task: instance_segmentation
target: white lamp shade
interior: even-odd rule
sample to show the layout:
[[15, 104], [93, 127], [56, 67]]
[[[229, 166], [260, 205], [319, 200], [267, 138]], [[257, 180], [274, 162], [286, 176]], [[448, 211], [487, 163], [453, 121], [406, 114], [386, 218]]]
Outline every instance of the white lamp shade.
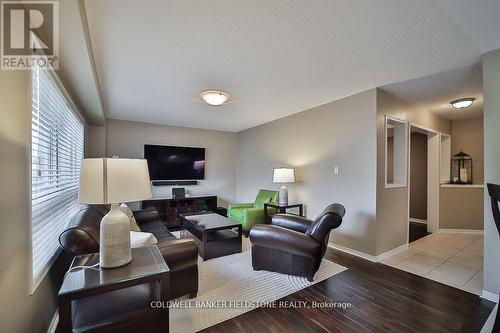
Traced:
[[290, 168], [275, 168], [273, 174], [273, 182], [276, 183], [293, 183], [295, 182], [294, 169]]
[[146, 159], [106, 158], [88, 158], [82, 160], [80, 173], [79, 202], [87, 204], [108, 204], [137, 201], [147, 199], [152, 197], [149, 173]]

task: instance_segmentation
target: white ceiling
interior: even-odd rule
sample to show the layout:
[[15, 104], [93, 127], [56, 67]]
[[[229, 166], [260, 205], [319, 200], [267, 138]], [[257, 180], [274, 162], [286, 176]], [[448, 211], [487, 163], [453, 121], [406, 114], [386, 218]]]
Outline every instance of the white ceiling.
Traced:
[[[500, 47], [500, 14], [498, 0], [471, 1], [467, 0], [437, 0], [415, 1], [385, 0], [341, 0], [319, 1], [287, 0], [226, 0], [192, 1], [85, 0], [91, 40], [106, 117], [111, 118], [233, 131], [238, 131], [264, 123], [371, 88], [475, 64], [482, 53]], [[205, 89], [220, 89], [229, 92], [232, 98], [226, 105], [219, 107], [206, 106], [198, 96]]]
[[[411, 103], [433, 112], [440, 116], [449, 120], [457, 120], [478, 117], [482, 115], [483, 109], [482, 67], [480, 63], [473, 65], [402, 82], [397, 83], [382, 87], [386, 91], [398, 97]], [[477, 99], [469, 108], [461, 109], [455, 109], [450, 105], [450, 101], [466, 97], [473, 97]]]

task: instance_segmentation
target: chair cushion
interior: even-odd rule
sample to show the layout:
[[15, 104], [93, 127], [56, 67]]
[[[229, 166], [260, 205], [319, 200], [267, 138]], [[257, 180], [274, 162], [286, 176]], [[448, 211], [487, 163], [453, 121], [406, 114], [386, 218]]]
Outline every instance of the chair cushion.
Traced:
[[140, 232], [130, 231], [130, 234], [131, 248], [145, 247], [157, 244], [158, 243], [156, 238], [155, 237], [152, 233], [144, 232]]
[[247, 208], [232, 208], [230, 212], [230, 217], [240, 220], [242, 220], [244, 219], [245, 209]]
[[140, 232], [141, 230], [138, 225], [131, 209], [126, 203], [122, 203], [121, 205], [120, 203], [120, 210], [125, 214], [126, 214], [129, 219], [130, 223], [130, 230], [136, 232]]
[[150, 221], [148, 222], [141, 223], [141, 231], [144, 232], [148, 232], [153, 234], [158, 241], [159, 244], [162, 240], [176, 239], [176, 238], [165, 226], [161, 221]]

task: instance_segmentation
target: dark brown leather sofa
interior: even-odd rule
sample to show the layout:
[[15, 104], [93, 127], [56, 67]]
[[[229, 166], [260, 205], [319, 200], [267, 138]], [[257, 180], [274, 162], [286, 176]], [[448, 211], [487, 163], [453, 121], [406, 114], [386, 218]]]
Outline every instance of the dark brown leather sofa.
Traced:
[[335, 203], [330, 205], [313, 221], [296, 215], [286, 214], [274, 214], [269, 225], [255, 225], [250, 231], [250, 236], [252, 255], [252, 263], [254, 270], [265, 270], [305, 277], [312, 282], [327, 248], [330, 231], [340, 226], [346, 209], [341, 204]]
[[[185, 295], [192, 297], [196, 297], [198, 289], [198, 252], [196, 244], [192, 239], [178, 239], [172, 235], [160, 220], [158, 213], [155, 209], [147, 209], [134, 212], [134, 215], [138, 224], [142, 231], [152, 233], [158, 240], [158, 246], [166, 262], [170, 269], [170, 278], [169, 299], [175, 298]], [[59, 242], [64, 249], [74, 255], [86, 254], [99, 252], [99, 241], [100, 237], [99, 228], [102, 219], [109, 209], [101, 205], [85, 205], [74, 215], [67, 228], [63, 231], [59, 237]]]

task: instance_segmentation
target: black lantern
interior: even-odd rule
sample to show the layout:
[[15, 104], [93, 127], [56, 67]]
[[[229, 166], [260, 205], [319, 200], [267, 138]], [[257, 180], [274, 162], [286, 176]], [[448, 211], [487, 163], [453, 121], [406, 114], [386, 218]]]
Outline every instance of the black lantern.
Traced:
[[452, 157], [451, 164], [451, 168], [452, 174], [451, 183], [456, 184], [472, 184], [472, 158], [467, 154], [462, 151], [456, 154]]

